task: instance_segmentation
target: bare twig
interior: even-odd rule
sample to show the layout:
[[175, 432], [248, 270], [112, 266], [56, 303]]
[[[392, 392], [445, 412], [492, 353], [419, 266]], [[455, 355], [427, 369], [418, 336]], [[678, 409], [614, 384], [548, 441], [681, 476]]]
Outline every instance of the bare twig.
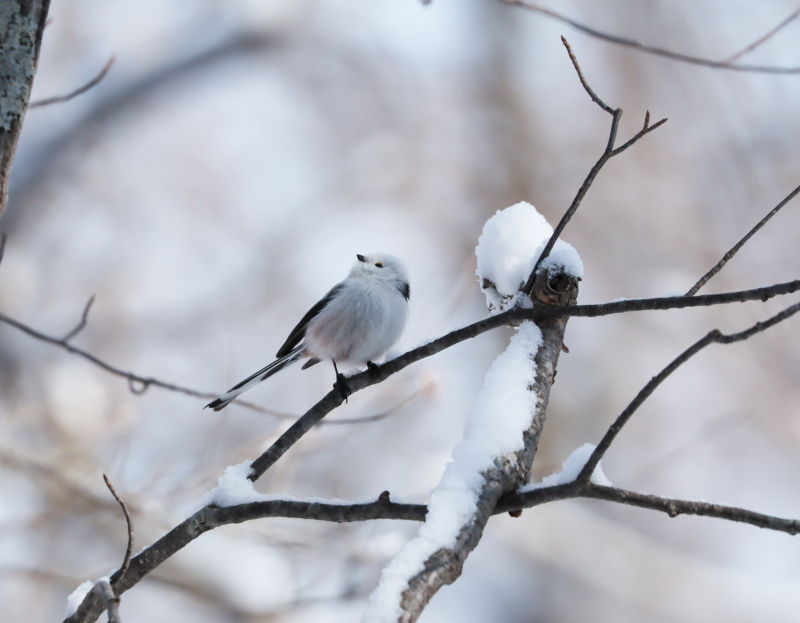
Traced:
[[746, 72], [778, 74], [793, 74], [800, 73], [800, 67], [783, 67], [733, 64], [728, 61], [717, 61], [675, 52], [649, 45], [627, 38], [609, 34], [592, 28], [547, 8], [522, 0], [498, 0], [505, 4], [522, 8], [547, 16], [567, 24], [584, 33], [594, 37], [643, 52], [659, 56], [673, 60], [712, 68]]
[[107, 476], [103, 473], [103, 478], [107, 487], [120, 506], [125, 517], [127, 528], [127, 546], [122, 565], [115, 577], [114, 584], [118, 584], [125, 576], [129, 567], [131, 556], [133, 551], [134, 531], [133, 523], [130, 513], [126, 504], [117, 493]]
[[771, 38], [800, 15], [800, 8], [798, 8], [779, 24], [759, 38], [738, 52], [723, 60], [722, 62], [728, 64], [732, 63], [742, 56], [749, 53], [764, 43]]
[[614, 487], [603, 486], [588, 482], [582, 484], [576, 480], [566, 484], [540, 488], [522, 493], [509, 494], [500, 500], [493, 512], [496, 514], [529, 508], [554, 501], [579, 497], [593, 498], [665, 512], [672, 518], [683, 514], [710, 517], [747, 524], [792, 535], [800, 534], [800, 520], [775, 517], [740, 508], [704, 502], [681, 500], [634, 492]]
[[618, 417], [608, 430], [601, 441], [597, 446], [576, 479], [577, 483], [588, 483], [597, 465], [617, 435], [638, 408], [655, 390], [661, 383], [679, 367], [700, 351], [710, 344], [715, 343], [728, 344], [745, 340], [775, 325], [800, 311], [800, 302], [789, 307], [765, 321], [757, 323], [748, 329], [738, 333], [726, 335], [715, 329], [687, 349], [659, 373], [652, 378]]
[[7, 236], [6, 232], [2, 232], [1, 234], [0, 232], [0, 263], [2, 263], [2, 258], [3, 260], [7, 240]]
[[106, 75], [111, 68], [115, 61], [115, 56], [112, 55], [99, 73], [86, 84], [71, 92], [65, 95], [48, 98], [31, 102], [28, 107], [30, 109], [68, 101], [86, 92], [98, 84]]
[[92, 592], [98, 592], [105, 605], [108, 615], [108, 623], [121, 623], [119, 612], [119, 597], [116, 596], [110, 583], [105, 579], [101, 579], [95, 584]]
[[602, 109], [612, 115], [612, 122], [606, 147], [603, 153], [588, 174], [569, 207], [554, 230], [544, 249], [537, 260], [528, 278], [521, 291], [530, 296], [537, 273], [542, 263], [549, 255], [562, 232], [577, 210], [600, 170], [608, 160], [629, 148], [644, 136], [665, 123], [668, 119], [663, 119], [650, 127], [650, 112], [646, 113], [643, 127], [641, 131], [617, 149], [614, 148], [618, 128], [623, 112], [620, 108], [613, 109], [600, 99], [591, 88], [584, 76], [574, 52], [563, 35], [561, 38], [581, 82], [584, 88], [592, 100]]
[[588, 83], [583, 74], [577, 59], [573, 51], [563, 36], [562, 35], [561, 39], [567, 50], [568, 54], [579, 77], [579, 79], [584, 88], [592, 100], [605, 111], [613, 116], [617, 111], [619, 109], [613, 109], [602, 101], [591, 88]]
[[92, 295], [88, 300], [85, 306], [80, 320], [77, 326], [63, 337], [61, 341], [67, 342], [78, 334], [86, 326], [89, 312], [95, 299], [95, 295]]
[[718, 263], [695, 284], [684, 296], [693, 296], [714, 276], [722, 269], [725, 265], [757, 231], [758, 231], [779, 211], [792, 199], [800, 192], [800, 185], [788, 195], [774, 208], [757, 224], [733, 247], [728, 251]]

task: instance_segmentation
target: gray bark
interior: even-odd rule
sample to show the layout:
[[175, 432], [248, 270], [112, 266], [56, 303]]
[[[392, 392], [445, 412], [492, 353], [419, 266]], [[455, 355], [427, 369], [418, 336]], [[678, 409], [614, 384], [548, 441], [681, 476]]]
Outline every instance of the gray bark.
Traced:
[[8, 183], [10, 171], [29, 100], [32, 85], [37, 66], [43, 31], [49, 7], [49, 0], [3, 0], [0, 4], [0, 216], [5, 209], [8, 197]]

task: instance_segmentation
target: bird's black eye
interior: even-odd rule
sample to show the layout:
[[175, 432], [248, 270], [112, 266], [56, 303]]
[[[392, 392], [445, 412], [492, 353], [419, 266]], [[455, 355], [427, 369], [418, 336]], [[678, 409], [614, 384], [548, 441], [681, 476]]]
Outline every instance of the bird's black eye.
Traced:
[[382, 268], [383, 266], [384, 265], [380, 262], [379, 262], [374, 265], [377, 267], [378, 267]]

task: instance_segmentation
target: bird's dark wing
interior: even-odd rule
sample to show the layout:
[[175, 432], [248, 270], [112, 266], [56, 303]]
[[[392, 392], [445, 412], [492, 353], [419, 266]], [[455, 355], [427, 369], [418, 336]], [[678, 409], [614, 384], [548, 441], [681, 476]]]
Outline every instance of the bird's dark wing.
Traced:
[[402, 281], [397, 282], [397, 287], [401, 294], [402, 294], [406, 301], [409, 301], [410, 297], [410, 287], [409, 283]]
[[293, 330], [275, 356], [280, 358], [285, 356], [295, 348], [305, 336], [308, 323], [321, 312], [340, 291], [345, 286], [341, 283], [335, 286], [317, 303], [308, 311]]

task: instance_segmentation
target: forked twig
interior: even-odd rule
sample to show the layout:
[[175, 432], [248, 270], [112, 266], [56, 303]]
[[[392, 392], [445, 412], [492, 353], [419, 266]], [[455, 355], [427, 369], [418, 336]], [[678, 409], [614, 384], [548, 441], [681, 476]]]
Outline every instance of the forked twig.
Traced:
[[562, 232], [577, 210], [600, 170], [608, 160], [629, 148], [644, 136], [665, 123], [667, 119], [663, 119], [651, 126], [649, 125], [650, 113], [646, 112], [643, 129], [619, 148], [614, 148], [617, 131], [623, 112], [620, 108], [613, 109], [604, 102], [590, 87], [582, 71], [574, 53], [566, 38], [562, 36], [562, 42], [568, 53], [573, 65], [584, 88], [592, 100], [602, 109], [612, 115], [612, 122], [606, 147], [603, 153], [588, 174], [570, 206], [562, 217], [544, 248], [521, 291], [527, 295], [531, 294], [537, 273], [542, 263], [549, 255]]

